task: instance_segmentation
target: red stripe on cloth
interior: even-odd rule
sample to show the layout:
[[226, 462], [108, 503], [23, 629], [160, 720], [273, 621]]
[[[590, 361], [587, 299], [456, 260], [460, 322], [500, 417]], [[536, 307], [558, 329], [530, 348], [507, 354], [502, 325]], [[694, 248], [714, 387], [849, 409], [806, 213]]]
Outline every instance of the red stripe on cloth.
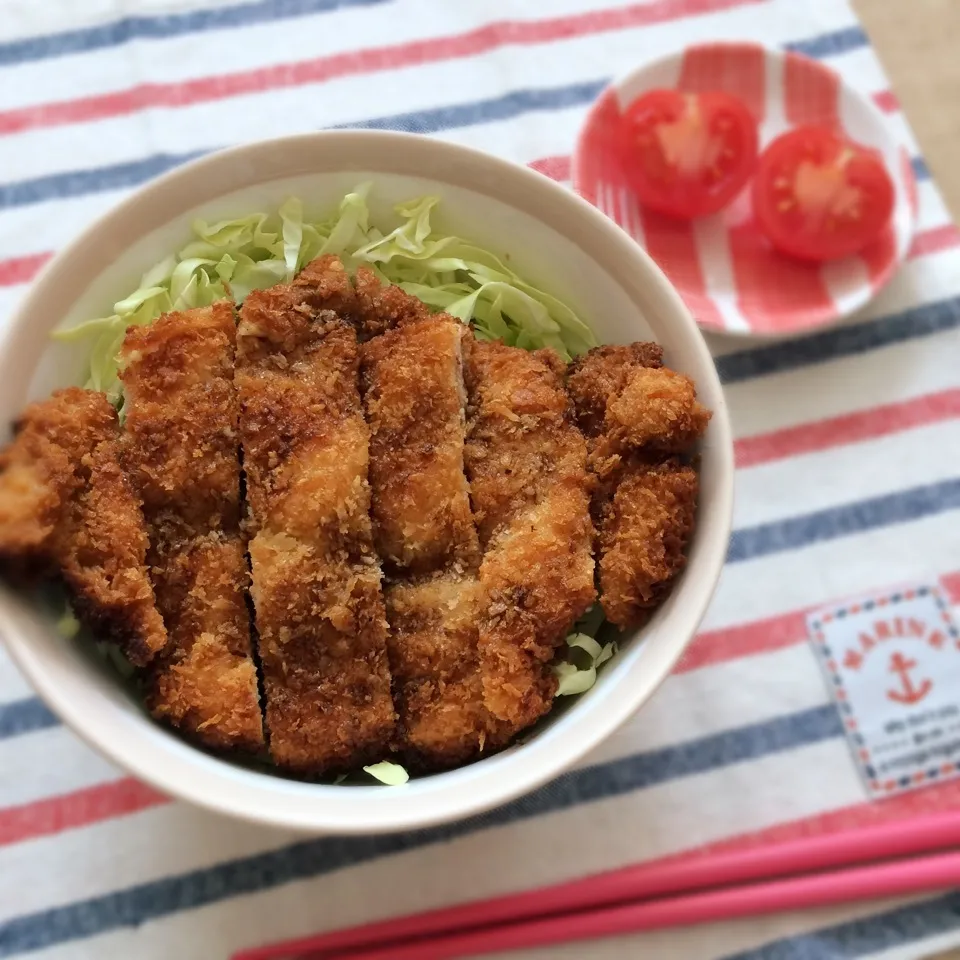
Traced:
[[688, 308], [699, 322], [723, 330], [725, 323], [719, 309], [707, 292], [706, 282], [701, 266], [693, 228], [690, 223], [672, 219], [650, 210], [640, 208], [640, 215], [646, 251], [660, 267], [677, 288]]
[[527, 166], [559, 182], [570, 180], [571, 175], [571, 158], [567, 156], [551, 156], [532, 161]]
[[685, 652], [675, 669], [674, 673], [682, 673], [708, 666], [760, 653], [772, 652], [801, 642], [806, 639], [806, 616], [809, 610], [801, 610], [732, 627], [699, 633]]
[[837, 73], [808, 58], [788, 52], [785, 58], [784, 79], [784, 108], [788, 123], [793, 125], [810, 124], [821, 124], [833, 127], [839, 122], [839, 104], [840, 78]]
[[[752, 622], [700, 633], [695, 638], [681, 659], [674, 672], [681, 673], [761, 653], [768, 653], [807, 641], [806, 615], [825, 604], [813, 606]], [[960, 604], [960, 572], [950, 572], [938, 579], [950, 605]]]
[[23, 283], [29, 282], [52, 257], [52, 253], [45, 252], [37, 254], [29, 255], [0, 262], [0, 286], [11, 286]]
[[804, 454], [872, 439], [915, 428], [960, 417], [960, 389], [950, 389], [866, 410], [740, 439], [735, 443], [736, 463], [738, 467], [745, 468]]
[[814, 816], [784, 823], [760, 831], [734, 837], [652, 862], [650, 866], [664, 866], [709, 859], [719, 854], [741, 852], [786, 842], [900, 821], [908, 821], [920, 816], [955, 809], [960, 803], [960, 781], [955, 780], [874, 802], [862, 803], [833, 810]]
[[730, 229], [729, 236], [738, 307], [754, 332], [775, 333], [782, 330], [811, 327], [835, 317], [836, 308], [818, 266], [804, 263], [774, 252], [752, 223]]
[[908, 256], [917, 257], [943, 251], [960, 245], [960, 231], [952, 222], [939, 227], [926, 230], [915, 235]]
[[131, 778], [124, 778], [96, 786], [18, 806], [0, 809], [0, 846], [22, 842], [130, 814], [169, 802], [166, 796]]
[[756, 44], [719, 44], [697, 46], [684, 51], [678, 83], [678, 89], [691, 92], [723, 91], [739, 98], [748, 106], [757, 119], [765, 117], [765, 63], [766, 55], [763, 47]]
[[121, 91], [0, 112], [0, 134], [12, 134], [31, 129], [106, 119], [150, 108], [177, 108], [260, 92], [326, 82], [334, 79], [441, 62], [482, 54], [507, 45], [535, 45], [654, 24], [760, 3], [766, 0], [655, 0], [619, 8], [609, 8], [571, 16], [531, 21], [498, 21], [465, 33], [347, 52], [286, 64], [168, 84], [145, 84]]

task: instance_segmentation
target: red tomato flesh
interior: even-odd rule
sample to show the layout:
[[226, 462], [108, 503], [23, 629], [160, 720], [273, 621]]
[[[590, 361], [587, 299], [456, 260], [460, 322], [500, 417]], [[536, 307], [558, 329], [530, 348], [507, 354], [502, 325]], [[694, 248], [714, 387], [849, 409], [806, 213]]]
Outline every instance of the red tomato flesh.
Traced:
[[634, 100], [624, 114], [622, 149], [624, 166], [632, 187], [641, 203], [650, 208], [674, 217], [687, 219], [716, 213], [732, 201], [745, 185], [753, 171], [758, 151], [757, 122], [746, 105], [736, 98], [723, 92], [685, 93], [674, 90], [653, 90]]
[[851, 141], [826, 127], [807, 126], [794, 129], [774, 140], [761, 155], [753, 189], [754, 212], [760, 228], [776, 248], [793, 257], [819, 262], [850, 256], [880, 237], [889, 222], [895, 202], [894, 186], [881, 158], [876, 151]]

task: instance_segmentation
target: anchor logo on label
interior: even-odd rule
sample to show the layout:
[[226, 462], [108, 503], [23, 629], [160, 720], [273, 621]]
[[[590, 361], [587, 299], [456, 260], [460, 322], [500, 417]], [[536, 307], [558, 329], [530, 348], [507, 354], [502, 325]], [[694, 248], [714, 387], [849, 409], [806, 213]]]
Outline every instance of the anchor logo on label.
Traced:
[[887, 697], [892, 701], [904, 704], [915, 704], [924, 698], [930, 691], [933, 685], [931, 679], [923, 679], [918, 686], [915, 686], [910, 672], [917, 667], [917, 661], [904, 657], [900, 652], [896, 652], [891, 655], [889, 666], [889, 672], [898, 676], [902, 683], [902, 688], [886, 691]]

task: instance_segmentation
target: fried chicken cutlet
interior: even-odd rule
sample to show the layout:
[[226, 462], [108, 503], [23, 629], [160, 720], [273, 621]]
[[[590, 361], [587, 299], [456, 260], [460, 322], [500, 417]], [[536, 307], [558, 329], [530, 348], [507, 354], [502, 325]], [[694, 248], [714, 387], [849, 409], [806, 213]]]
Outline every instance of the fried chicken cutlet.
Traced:
[[48, 400], [28, 406], [18, 423], [14, 440], [0, 455], [0, 561], [14, 575], [60, 574], [69, 589], [76, 614], [102, 639], [116, 644], [133, 665], [144, 666], [167, 644], [167, 634], [155, 603], [154, 592], [146, 569], [147, 535], [138, 500], [118, 462], [118, 417], [104, 394], [74, 387], [55, 392]]
[[383, 285], [372, 270], [365, 266], [359, 266], [354, 277], [355, 298], [348, 311], [362, 341], [366, 341], [400, 325], [429, 317], [431, 311], [422, 301], [394, 285]]
[[481, 609], [481, 592], [477, 576], [481, 554], [470, 506], [470, 492], [464, 472], [465, 398], [462, 365], [463, 340], [470, 332], [462, 322], [443, 314], [410, 319], [363, 344], [362, 380], [365, 408], [371, 431], [371, 488], [376, 547], [391, 580], [385, 591], [390, 634], [389, 650], [404, 758], [409, 765], [426, 769], [451, 768], [505, 742], [503, 727], [485, 709], [477, 656], [477, 619]]
[[208, 307], [166, 314], [149, 326], [129, 328], [121, 350], [121, 376], [125, 393], [124, 462], [142, 499], [150, 536], [149, 560], [158, 603], [170, 636], [170, 646], [149, 671], [147, 703], [152, 714], [207, 746], [253, 752], [263, 747], [264, 739], [246, 596], [248, 581], [245, 540], [240, 528], [240, 467], [237, 429], [238, 407], [234, 386], [235, 316], [232, 302], [222, 301]]
[[625, 469], [612, 497], [602, 505], [597, 544], [601, 603], [607, 619], [624, 628], [642, 622], [645, 614], [664, 599], [675, 577], [685, 565], [687, 544], [694, 528], [698, 478], [694, 469], [672, 459], [652, 465], [637, 460]]
[[698, 489], [698, 474], [675, 455], [685, 453], [705, 431], [711, 413], [697, 401], [695, 388], [690, 378], [662, 366], [660, 348], [654, 344], [596, 348], [572, 363], [566, 386], [573, 400], [578, 422], [589, 439], [589, 464], [596, 481], [592, 508], [597, 528], [598, 577], [601, 603], [607, 619], [623, 629], [643, 623], [652, 608], [661, 602], [686, 561], [686, 547], [693, 530]]
[[577, 425], [588, 439], [598, 437], [603, 430], [608, 398], [618, 395], [622, 390], [629, 374], [639, 368], [658, 369], [662, 367], [662, 349], [658, 344], [650, 342], [638, 342], [627, 345], [605, 345], [594, 348], [581, 357], [574, 358], [567, 370], [566, 381], [567, 390], [573, 402]]
[[451, 564], [475, 569], [479, 562], [479, 546], [470, 507], [470, 493], [463, 466], [465, 392], [462, 377], [462, 340], [468, 331], [464, 324], [452, 317], [438, 315], [407, 323], [367, 342], [363, 349], [363, 377], [365, 410], [370, 428], [372, 506], [377, 550], [388, 571], [399, 570], [406, 574], [429, 573]]
[[386, 643], [387, 631], [379, 565], [373, 548], [368, 478], [369, 432], [362, 414], [358, 383], [359, 353], [355, 329], [327, 306], [346, 278], [339, 262], [325, 256], [308, 265], [294, 283], [251, 293], [243, 304], [238, 335], [236, 383], [242, 406], [240, 426], [247, 480], [253, 596], [264, 680], [266, 721], [273, 760], [288, 771], [309, 775], [349, 770], [386, 756], [395, 728]]
[[586, 611], [595, 598], [585, 441], [570, 419], [570, 404], [563, 387], [563, 364], [552, 351], [527, 352], [498, 342], [468, 341], [466, 377], [470, 408], [465, 460], [484, 558], [479, 572], [487, 609], [480, 622], [479, 643], [485, 703], [489, 711], [518, 731], [550, 710], [557, 683], [549, 666], [575, 620]]

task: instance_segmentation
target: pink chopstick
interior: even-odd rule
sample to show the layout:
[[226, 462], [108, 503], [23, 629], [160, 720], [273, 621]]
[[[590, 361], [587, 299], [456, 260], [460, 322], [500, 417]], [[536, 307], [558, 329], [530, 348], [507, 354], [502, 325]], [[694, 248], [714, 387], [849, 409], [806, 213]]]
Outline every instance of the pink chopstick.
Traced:
[[[523, 922], [527, 924], [590, 910], [601, 912], [626, 902], [632, 911], [640, 908], [636, 901], [806, 873], [960, 847], [960, 810], [927, 815], [909, 821], [873, 825], [841, 833], [801, 839], [749, 850], [703, 856], [703, 858], [651, 863], [623, 868], [540, 889], [483, 900], [244, 951], [234, 955], [233, 960], [265, 960], [373, 948], [386, 944]], [[886, 866], [893, 870], [907, 865], [894, 863]], [[867, 867], [867, 873], [880, 867]]]
[[444, 960], [652, 930], [750, 916], [955, 887], [960, 878], [960, 851], [908, 860], [803, 876], [590, 910], [574, 914], [535, 919], [501, 926], [450, 933], [433, 938], [378, 946], [350, 953], [310, 952], [297, 960]]

